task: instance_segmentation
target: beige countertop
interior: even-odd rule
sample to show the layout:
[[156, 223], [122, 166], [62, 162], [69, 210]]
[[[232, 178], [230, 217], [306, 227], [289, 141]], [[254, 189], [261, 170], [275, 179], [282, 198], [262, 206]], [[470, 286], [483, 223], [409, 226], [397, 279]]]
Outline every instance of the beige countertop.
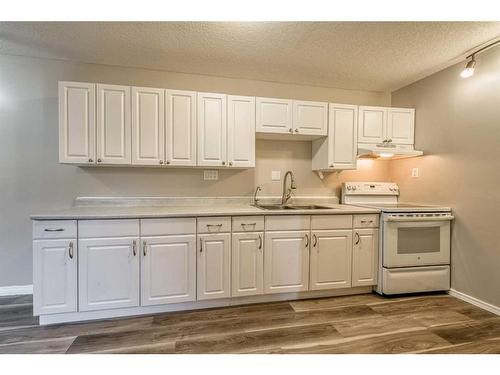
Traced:
[[282, 210], [272, 210], [262, 209], [254, 206], [245, 199], [219, 199], [213, 198], [183, 199], [175, 202], [160, 200], [156, 200], [152, 205], [149, 200], [145, 206], [135, 198], [133, 203], [114, 200], [102, 201], [77, 200], [77, 205], [64, 209], [49, 211], [31, 215], [31, 220], [58, 220], [81, 219], [106, 219], [139, 218], [188, 217], [215, 216], [258, 215], [292, 215], [305, 214], [309, 215], [324, 214], [350, 214], [379, 213], [379, 210], [335, 203], [331, 199], [327, 200], [323, 198], [317, 199], [297, 199], [292, 203], [297, 204], [306, 202], [310, 204], [318, 204], [329, 208], [312, 210], [304, 209]]

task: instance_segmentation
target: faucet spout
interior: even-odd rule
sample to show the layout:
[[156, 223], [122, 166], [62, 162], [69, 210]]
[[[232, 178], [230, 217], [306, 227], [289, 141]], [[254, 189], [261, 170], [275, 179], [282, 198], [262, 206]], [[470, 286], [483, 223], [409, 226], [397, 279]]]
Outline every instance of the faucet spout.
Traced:
[[[292, 190], [296, 190], [296, 185], [293, 173], [292, 171], [287, 171], [284, 176], [283, 183], [283, 189], [281, 203], [283, 205], [287, 203], [287, 202], [290, 198], [292, 194]], [[290, 188], [287, 188], [287, 181], [289, 175], [290, 177]]]

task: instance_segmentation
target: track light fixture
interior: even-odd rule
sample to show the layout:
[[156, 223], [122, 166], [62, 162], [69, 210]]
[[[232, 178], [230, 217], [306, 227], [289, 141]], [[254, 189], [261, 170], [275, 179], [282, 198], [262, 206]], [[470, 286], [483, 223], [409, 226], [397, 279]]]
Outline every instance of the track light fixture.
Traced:
[[473, 76], [476, 63], [475, 56], [480, 53], [498, 44], [500, 44], [500, 40], [491, 43], [483, 47], [476, 51], [472, 54], [466, 57], [466, 60], [468, 60], [464, 69], [461, 73], [460, 76], [463, 78], [467, 78]]

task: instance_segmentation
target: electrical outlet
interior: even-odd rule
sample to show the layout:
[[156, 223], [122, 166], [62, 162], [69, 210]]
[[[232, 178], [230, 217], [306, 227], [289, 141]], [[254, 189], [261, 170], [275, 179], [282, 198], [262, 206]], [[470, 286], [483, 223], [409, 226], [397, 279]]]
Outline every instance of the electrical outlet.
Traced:
[[218, 180], [218, 171], [216, 170], [205, 170], [204, 173], [204, 180]]
[[419, 178], [419, 168], [412, 168], [411, 177], [414, 178]]
[[272, 181], [280, 181], [281, 177], [281, 175], [280, 171], [272, 171], [271, 177]]

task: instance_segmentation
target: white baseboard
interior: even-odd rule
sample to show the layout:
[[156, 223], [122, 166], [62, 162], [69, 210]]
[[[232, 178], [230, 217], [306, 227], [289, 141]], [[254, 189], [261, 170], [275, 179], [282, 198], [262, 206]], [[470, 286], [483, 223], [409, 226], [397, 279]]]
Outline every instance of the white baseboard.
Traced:
[[500, 307], [493, 305], [476, 298], [459, 291], [452, 289], [448, 290], [448, 294], [464, 301], [472, 304], [483, 309], [493, 313], [497, 315], [500, 315]]
[[0, 286], [0, 296], [24, 295], [33, 294], [33, 285], [16, 285], [12, 286]]

